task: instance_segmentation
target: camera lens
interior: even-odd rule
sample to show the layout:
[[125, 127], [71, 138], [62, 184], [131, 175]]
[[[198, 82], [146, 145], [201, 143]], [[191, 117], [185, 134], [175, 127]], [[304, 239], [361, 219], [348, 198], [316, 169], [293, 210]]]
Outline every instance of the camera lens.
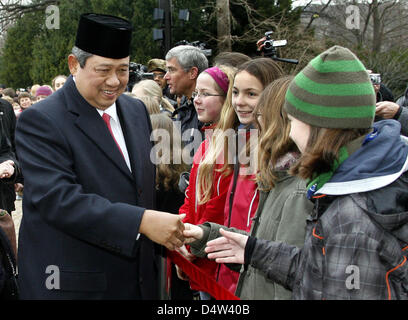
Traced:
[[264, 47], [265, 49], [269, 49], [273, 47], [273, 42], [270, 40], [268, 40], [264, 42]]

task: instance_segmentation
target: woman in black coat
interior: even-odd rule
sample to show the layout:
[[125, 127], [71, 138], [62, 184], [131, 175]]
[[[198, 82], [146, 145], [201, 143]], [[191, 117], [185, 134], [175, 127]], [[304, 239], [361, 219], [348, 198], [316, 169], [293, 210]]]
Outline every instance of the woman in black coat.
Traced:
[[16, 197], [14, 185], [21, 177], [21, 173], [15, 153], [14, 130], [15, 132], [16, 119], [13, 108], [10, 103], [0, 98], [0, 180], [0, 209], [5, 209], [9, 214], [16, 209], [14, 204]]

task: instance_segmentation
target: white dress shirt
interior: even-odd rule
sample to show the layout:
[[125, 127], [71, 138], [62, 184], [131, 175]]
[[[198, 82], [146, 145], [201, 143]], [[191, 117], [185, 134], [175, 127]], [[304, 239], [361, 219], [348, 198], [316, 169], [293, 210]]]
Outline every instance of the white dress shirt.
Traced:
[[104, 110], [96, 109], [102, 118], [103, 113], [107, 113], [110, 117], [110, 123], [111, 127], [114, 137], [118, 144], [122, 152], [125, 159], [125, 161], [130, 171], [131, 171], [131, 169], [128, 151], [127, 150], [125, 141], [123, 133], [117, 113], [116, 107], [116, 103], [113, 104], [113, 105]]
[[[131, 169], [129, 157], [123, 133], [117, 113], [116, 108], [116, 103], [113, 104], [113, 105], [104, 110], [96, 109], [102, 118], [103, 113], [107, 113], [110, 117], [110, 122], [111, 128], [115, 138], [121, 149], [127, 165], [130, 171], [131, 171]], [[140, 233], [138, 233], [136, 238], [136, 242], [140, 237]]]

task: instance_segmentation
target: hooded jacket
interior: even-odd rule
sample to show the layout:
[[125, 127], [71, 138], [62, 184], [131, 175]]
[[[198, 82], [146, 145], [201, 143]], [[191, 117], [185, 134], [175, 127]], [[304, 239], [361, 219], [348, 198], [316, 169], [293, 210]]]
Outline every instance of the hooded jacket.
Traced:
[[314, 194], [314, 212], [308, 219], [305, 243], [303, 249], [281, 242], [273, 242], [252, 238], [248, 242], [246, 248], [246, 256], [252, 267], [260, 269], [269, 278], [293, 291], [292, 299], [408, 299], [408, 265], [406, 257], [408, 246], [408, 146], [405, 138], [400, 135], [400, 124], [392, 119], [374, 123], [374, 133], [369, 135], [361, 147], [347, 158], [335, 172], [331, 179]]

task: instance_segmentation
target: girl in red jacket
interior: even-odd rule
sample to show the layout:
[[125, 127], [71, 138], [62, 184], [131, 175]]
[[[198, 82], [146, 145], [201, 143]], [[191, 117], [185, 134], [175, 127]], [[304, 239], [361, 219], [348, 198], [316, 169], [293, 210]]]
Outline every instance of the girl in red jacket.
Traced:
[[[189, 184], [186, 190], [184, 203], [179, 210], [179, 214], [187, 214], [183, 222], [198, 224], [209, 221], [223, 224], [223, 213], [225, 200], [231, 176], [230, 172], [220, 172], [221, 165], [213, 163], [211, 169], [212, 174], [208, 176], [205, 182], [202, 179], [202, 169], [209, 165], [205, 161], [207, 151], [213, 131], [219, 120], [223, 109], [230, 105], [231, 99], [231, 90], [235, 69], [225, 66], [215, 67], [207, 69], [201, 73], [197, 79], [196, 88], [192, 95], [194, 99], [194, 105], [198, 116], [198, 120], [204, 123], [203, 130], [205, 130], [206, 138], [201, 144], [194, 157], [189, 179]], [[206, 272], [210, 276], [214, 277], [216, 267], [216, 263], [207, 259], [195, 259], [194, 263]], [[203, 299], [206, 294], [200, 290], [202, 289], [199, 285], [190, 280], [191, 289], [199, 291]], [[193, 259], [192, 255], [182, 248], [181, 252], [186, 258]], [[181, 271], [177, 268], [179, 277], [186, 280]]]

